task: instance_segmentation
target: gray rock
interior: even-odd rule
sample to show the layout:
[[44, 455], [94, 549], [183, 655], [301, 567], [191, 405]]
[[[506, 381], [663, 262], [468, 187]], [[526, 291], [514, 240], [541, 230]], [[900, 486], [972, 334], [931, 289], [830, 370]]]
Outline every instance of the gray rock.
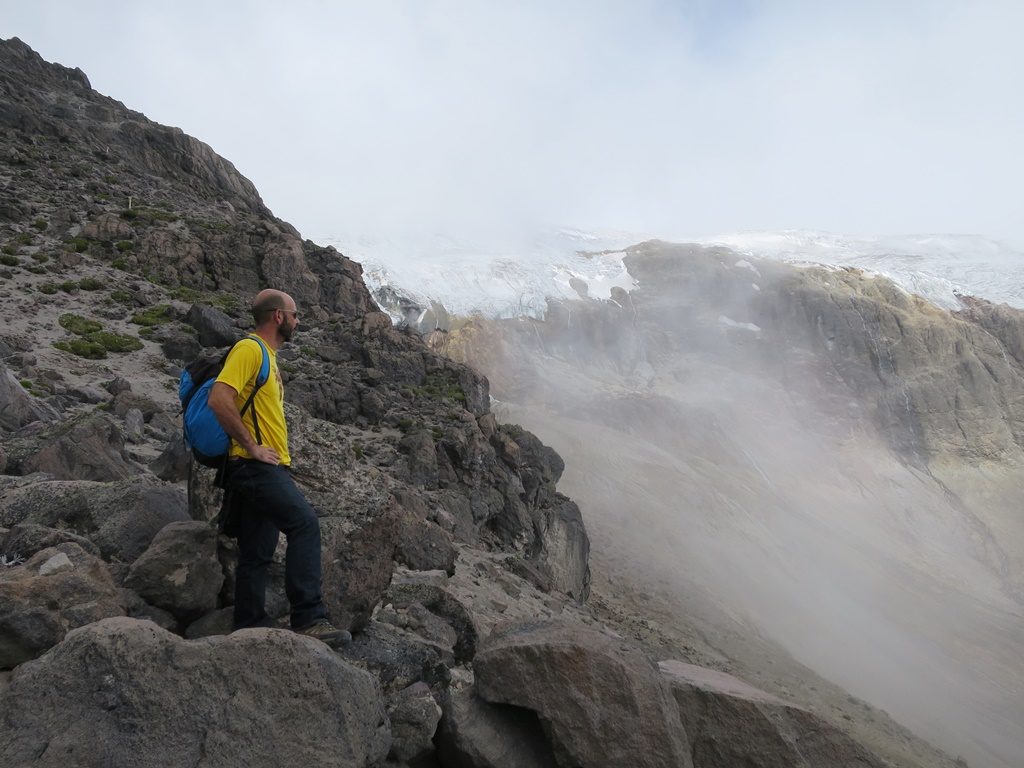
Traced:
[[110, 399], [110, 395], [99, 387], [91, 385], [85, 385], [71, 390], [71, 395], [83, 403], [92, 404], [98, 404], [106, 401]]
[[553, 621], [501, 628], [486, 639], [473, 661], [477, 695], [488, 702], [521, 706], [536, 712], [550, 736], [553, 750], [560, 765], [617, 766], [692, 766], [687, 736], [680, 721], [678, 707], [661, 680], [657, 667], [635, 647], [591, 629], [560, 622]]
[[19, 474], [41, 472], [63, 480], [87, 480], [106, 481], [123, 479], [138, 473], [140, 469], [130, 461], [125, 450], [123, 435], [119, 426], [106, 414], [95, 411], [46, 431], [33, 440], [33, 444], [18, 461]]
[[14, 431], [34, 421], [52, 422], [59, 418], [56, 410], [26, 391], [15, 376], [4, 364], [0, 362], [0, 429]]
[[124, 616], [125, 609], [119, 592], [105, 564], [73, 543], [64, 543], [55, 548], [43, 549], [21, 566], [0, 570], [0, 669], [9, 669], [38, 656], [60, 641], [69, 629], [112, 616]]
[[578, 506], [568, 498], [556, 493], [551, 501], [541, 508], [539, 536], [541, 547], [534, 559], [550, 576], [550, 586], [582, 602], [588, 598], [590, 589], [589, 549], [589, 538]]
[[224, 347], [232, 345], [241, 336], [232, 319], [220, 311], [207, 305], [193, 304], [186, 315], [185, 321], [198, 332], [198, 341], [204, 347]]
[[395, 559], [412, 569], [421, 571], [442, 570], [450, 575], [455, 573], [455, 564], [458, 554], [450, 535], [434, 523], [409, 515], [404, 515], [399, 525], [395, 551]]
[[479, 631], [472, 613], [466, 605], [448, 590], [428, 580], [412, 578], [396, 579], [389, 589], [387, 597], [395, 608], [406, 609], [417, 604], [421, 605], [444, 620], [455, 631], [457, 639], [453, 649], [456, 660], [465, 661], [473, 658], [476, 653]]
[[149, 466], [151, 471], [162, 480], [170, 482], [178, 482], [187, 478], [189, 473], [189, 466], [192, 460], [191, 451], [184, 441], [182, 433], [178, 431], [168, 441], [163, 451]]
[[738, 765], [755, 765], [761, 768], [883, 768], [884, 763], [861, 747], [840, 731], [809, 712], [762, 691], [728, 674], [676, 661], [662, 661], [659, 667], [678, 705], [682, 722], [690, 739], [695, 768], [731, 768]]
[[113, 379], [105, 383], [103, 386], [110, 394], [115, 396], [123, 392], [130, 392], [132, 387], [130, 382], [122, 377], [118, 376]]
[[190, 624], [185, 631], [185, 636], [188, 640], [217, 635], [229, 635], [233, 630], [233, 607], [229, 606], [211, 611]]
[[[370, 675], [344, 662], [323, 644], [283, 630], [245, 630], [228, 636], [185, 641], [148, 622], [122, 618], [105, 620], [73, 632], [45, 658], [17, 669], [0, 701], [0, 751], [12, 765], [31, 764], [39, 767], [95, 764], [96, 756], [102, 754], [104, 763], [152, 768], [186, 765], [236, 765], [242, 763], [252, 768], [292, 765], [330, 765], [342, 768], [363, 768], [383, 762], [391, 740], [381, 693]], [[268, 701], [273, 703], [274, 716], [267, 718]], [[53, 703], [54, 692], [60, 692], [60, 705]]]
[[193, 620], [216, 608], [218, 595], [224, 578], [217, 556], [217, 531], [207, 524], [191, 520], [169, 524], [156, 535], [148, 548], [131, 566], [125, 585], [136, 592], [148, 602], [169, 612], [184, 622]]
[[421, 758], [434, 750], [433, 739], [442, 711], [435, 700], [428, 685], [422, 682], [418, 682], [399, 692], [391, 699], [388, 708], [393, 740], [389, 755], [392, 759], [402, 761], [411, 761]]
[[40, 566], [38, 572], [39, 576], [44, 576], [73, 568], [72, 560], [63, 552], [59, 552], [48, 559]]
[[142, 412], [145, 421], [147, 422], [158, 412], [162, 410], [161, 406], [149, 397], [129, 391], [123, 391], [115, 395], [112, 404], [112, 410], [118, 416], [125, 417], [130, 410], [136, 409]]
[[392, 561], [397, 524], [397, 513], [394, 505], [377, 510], [377, 514], [344, 519], [338, 518], [325, 518], [321, 521], [324, 601], [329, 615], [336, 624], [357, 631], [366, 625], [374, 608], [380, 601], [390, 584], [393, 565]]
[[44, 549], [56, 546], [65, 542], [74, 542], [88, 553], [96, 556], [100, 555], [99, 548], [84, 536], [80, 536], [66, 529], [58, 529], [31, 523], [20, 523], [11, 527], [4, 535], [0, 536], [0, 553], [17, 554], [27, 559]]
[[125, 426], [124, 433], [129, 442], [137, 444], [143, 441], [144, 437], [144, 419], [141, 409], [133, 408], [127, 411], [124, 418]]
[[80, 481], [57, 481], [29, 479], [0, 492], [0, 524], [14, 526], [20, 523], [31, 523], [52, 528], [60, 526], [77, 535], [87, 537], [98, 547], [103, 557], [129, 563], [135, 560], [150, 544], [157, 532], [169, 523], [189, 519], [185, 490], [162, 482], [150, 476], [144, 475], [135, 479], [111, 483]]
[[443, 765], [455, 768], [556, 768], [556, 763], [542, 725], [534, 712], [516, 707], [488, 703], [477, 698], [470, 688], [449, 690], [443, 701], [443, 716], [437, 731], [436, 741], [438, 755]]
[[392, 624], [371, 620], [364, 630], [354, 635], [351, 643], [340, 651], [341, 655], [372, 671], [388, 692], [397, 692], [419, 681], [425, 682], [434, 690], [439, 690], [447, 686], [451, 680], [450, 665], [444, 650], [425, 640]]

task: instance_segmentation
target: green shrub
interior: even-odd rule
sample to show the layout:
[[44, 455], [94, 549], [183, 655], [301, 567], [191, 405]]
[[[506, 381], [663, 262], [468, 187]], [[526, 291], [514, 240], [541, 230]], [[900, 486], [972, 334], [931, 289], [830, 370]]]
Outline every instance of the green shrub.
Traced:
[[39, 286], [39, 291], [44, 294], [49, 295], [55, 294], [59, 290], [58, 286], [54, 283], [50, 282], [46, 282]]
[[73, 333], [80, 335], [84, 335], [100, 331], [103, 325], [100, 322], [71, 313], [65, 313], [60, 316], [59, 321], [60, 326]]
[[45, 267], [38, 265], [31, 265], [25, 268], [30, 272], [34, 274], [45, 274], [47, 270]]
[[58, 285], [59, 289], [67, 293], [72, 293], [78, 290], [79, 285], [77, 281], [70, 280], [62, 282]]
[[13, 255], [3, 254], [5, 255], [0, 256], [0, 264], [11, 267], [16, 266], [20, 263], [20, 259]]
[[155, 327], [145, 326], [139, 329], [139, 337], [149, 340], [153, 338], [155, 334]]
[[31, 244], [33, 240], [33, 236], [29, 233], [19, 233], [16, 238], [17, 242], [23, 245], [27, 245]]
[[18, 247], [11, 243], [3, 245], [2, 251], [4, 255], [15, 255], [18, 251]]
[[126, 260], [122, 258], [118, 258], [113, 260], [112, 265], [114, 268], [123, 271], [128, 271], [128, 264]]
[[118, 289], [111, 292], [110, 298], [119, 303], [129, 306], [134, 306], [135, 302], [134, 295], [130, 292], [122, 289]]
[[185, 302], [195, 303], [201, 300], [204, 295], [199, 290], [185, 286], [177, 286], [169, 291], [169, 295], [174, 299]]
[[89, 242], [86, 238], [80, 237], [76, 237], [66, 241], [66, 249], [70, 251], [81, 253], [86, 251], [89, 246]]
[[47, 254], [41, 252], [37, 252], [32, 255], [32, 259], [41, 264], [48, 262], [50, 258]]
[[119, 334], [107, 331], [98, 331], [90, 333], [85, 337], [87, 341], [101, 345], [107, 352], [120, 353], [135, 351], [143, 348], [143, 344], [138, 338], [128, 335]]
[[94, 291], [99, 290], [105, 287], [104, 283], [94, 278], [87, 277], [80, 280], [78, 284], [80, 289], [87, 291]]
[[356, 442], [352, 444], [352, 449], [356, 459], [361, 460], [364, 455], [364, 451], [363, 447], [360, 443]]
[[37, 218], [32, 225], [35, 229], [41, 232], [45, 230], [48, 225], [45, 219], [41, 218]]
[[131, 322], [135, 324], [150, 327], [160, 325], [169, 322], [172, 318], [172, 308], [168, 305], [161, 304], [149, 308], [132, 316]]
[[120, 252], [124, 252], [129, 250], [133, 247], [133, 243], [128, 240], [122, 240], [115, 243], [115, 248]]
[[106, 350], [102, 344], [82, 338], [75, 338], [68, 341], [62, 341], [54, 342], [53, 346], [58, 349], [88, 359], [104, 359], [108, 356]]

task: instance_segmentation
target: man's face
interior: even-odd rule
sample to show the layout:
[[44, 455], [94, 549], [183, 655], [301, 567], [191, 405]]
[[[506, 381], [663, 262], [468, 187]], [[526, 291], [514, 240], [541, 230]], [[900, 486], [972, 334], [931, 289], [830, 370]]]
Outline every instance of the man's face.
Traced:
[[299, 321], [296, 307], [293, 302], [289, 307], [280, 310], [281, 318], [278, 327], [278, 331], [281, 337], [286, 341], [291, 340]]

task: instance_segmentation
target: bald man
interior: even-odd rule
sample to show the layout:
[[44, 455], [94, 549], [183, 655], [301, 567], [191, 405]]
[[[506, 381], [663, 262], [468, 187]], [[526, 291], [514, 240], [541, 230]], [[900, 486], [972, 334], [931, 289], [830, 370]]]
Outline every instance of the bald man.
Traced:
[[[255, 331], [232, 348], [210, 393], [208, 403], [232, 442], [225, 472], [225, 486], [231, 508], [238, 513], [239, 524], [234, 613], [234, 629], [276, 626], [265, 611], [266, 574], [282, 531], [287, 539], [285, 586], [290, 605], [290, 623], [293, 631], [322, 640], [335, 649], [352, 639], [348, 632], [334, 627], [327, 618], [322, 598], [321, 545], [318, 517], [294, 483], [289, 471], [291, 459], [283, 407], [284, 392], [277, 361], [277, 349], [291, 339], [299, 323], [299, 314], [293, 298], [277, 289], [261, 290], [252, 303]], [[239, 413], [253, 390], [263, 359], [262, 340], [270, 359], [270, 377], [258, 390], [251, 408]]]

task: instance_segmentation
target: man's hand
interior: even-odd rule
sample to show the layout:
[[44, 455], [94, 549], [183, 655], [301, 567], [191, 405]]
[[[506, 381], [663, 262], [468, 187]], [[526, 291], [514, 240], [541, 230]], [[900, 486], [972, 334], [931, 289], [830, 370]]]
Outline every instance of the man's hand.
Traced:
[[269, 446], [257, 445], [247, 451], [251, 457], [261, 462], [276, 465], [280, 465], [280, 457], [277, 451]]
[[232, 437], [252, 458], [265, 463], [276, 465], [280, 464], [280, 457], [276, 450], [271, 447], [258, 445], [243, 422], [235, 403], [236, 392], [232, 387], [221, 382], [215, 382], [209, 394], [208, 403], [226, 433]]

